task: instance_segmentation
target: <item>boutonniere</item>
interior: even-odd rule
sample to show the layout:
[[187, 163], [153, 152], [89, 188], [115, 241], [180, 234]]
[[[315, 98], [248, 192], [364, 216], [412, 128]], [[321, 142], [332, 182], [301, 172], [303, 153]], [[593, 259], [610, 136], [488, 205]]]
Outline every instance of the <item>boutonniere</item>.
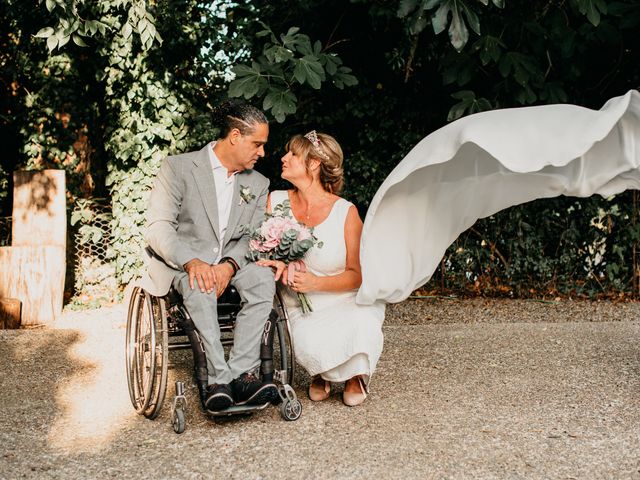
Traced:
[[256, 195], [252, 194], [251, 190], [248, 186], [240, 185], [240, 195], [241, 199], [240, 200], [239, 205], [242, 205], [244, 203], [250, 203], [254, 198], [255, 200], [255, 196]]

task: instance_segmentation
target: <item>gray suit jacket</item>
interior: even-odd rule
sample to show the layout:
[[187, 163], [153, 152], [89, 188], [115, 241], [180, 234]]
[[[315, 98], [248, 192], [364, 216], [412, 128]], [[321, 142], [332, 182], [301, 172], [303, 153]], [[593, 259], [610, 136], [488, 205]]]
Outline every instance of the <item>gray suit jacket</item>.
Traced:
[[[225, 238], [220, 238], [215, 183], [207, 148], [211, 148], [209, 144], [199, 151], [167, 157], [162, 164], [150, 196], [145, 239], [156, 255], [145, 249], [147, 272], [140, 283], [152, 295], [161, 296], [167, 293], [175, 276], [184, 270], [183, 265], [196, 257], [208, 263], [213, 263], [221, 250], [223, 257], [232, 257], [241, 268], [248, 263], [245, 256], [248, 250], [248, 233], [264, 219], [269, 184], [269, 180], [256, 171], [246, 170], [237, 174], [233, 200]], [[248, 203], [240, 195], [241, 189], [248, 190], [253, 197]]]

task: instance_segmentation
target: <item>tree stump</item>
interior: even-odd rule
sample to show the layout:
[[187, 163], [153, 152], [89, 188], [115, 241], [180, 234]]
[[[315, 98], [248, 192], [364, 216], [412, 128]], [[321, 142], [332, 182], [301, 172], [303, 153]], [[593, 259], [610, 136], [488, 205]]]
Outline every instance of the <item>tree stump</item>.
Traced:
[[21, 304], [20, 300], [12, 298], [0, 298], [0, 329], [16, 329], [20, 327], [21, 321]]
[[62, 247], [54, 246], [25, 246], [23, 247], [0, 247], [0, 297], [15, 298], [22, 302], [22, 325], [26, 326], [42, 324], [49, 324], [55, 321], [62, 311], [65, 270], [65, 251]]
[[16, 298], [22, 302], [22, 326], [53, 323], [62, 312], [66, 259], [66, 209], [65, 172], [61, 170], [45, 170], [43, 171], [22, 171], [14, 172], [14, 200], [12, 216], [12, 245], [8, 247], [0, 247], [0, 297]]
[[50, 245], [66, 247], [67, 233], [65, 182], [65, 170], [45, 170], [41, 171], [14, 171], [14, 188], [12, 218], [12, 237], [11, 246], [37, 246]]

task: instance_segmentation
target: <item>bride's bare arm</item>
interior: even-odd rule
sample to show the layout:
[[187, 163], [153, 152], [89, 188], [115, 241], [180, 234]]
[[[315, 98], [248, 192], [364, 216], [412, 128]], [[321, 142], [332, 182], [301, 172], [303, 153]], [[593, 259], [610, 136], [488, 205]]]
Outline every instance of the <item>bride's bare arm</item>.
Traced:
[[352, 290], [359, 287], [362, 282], [360, 260], [360, 241], [363, 225], [355, 205], [349, 209], [345, 223], [344, 234], [346, 249], [346, 267], [344, 272], [336, 275], [319, 277], [309, 272], [296, 272], [294, 276], [294, 284], [291, 288], [295, 291], [303, 292], [320, 291], [331, 292]]

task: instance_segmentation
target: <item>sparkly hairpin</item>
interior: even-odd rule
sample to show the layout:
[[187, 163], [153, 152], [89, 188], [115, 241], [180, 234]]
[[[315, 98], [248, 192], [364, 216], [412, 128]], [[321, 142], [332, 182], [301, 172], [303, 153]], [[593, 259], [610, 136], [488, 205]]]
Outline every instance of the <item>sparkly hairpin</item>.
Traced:
[[329, 155], [324, 151], [320, 143], [320, 141], [315, 130], [312, 130], [304, 135], [305, 138], [310, 141], [318, 155], [327, 160], [329, 159]]

